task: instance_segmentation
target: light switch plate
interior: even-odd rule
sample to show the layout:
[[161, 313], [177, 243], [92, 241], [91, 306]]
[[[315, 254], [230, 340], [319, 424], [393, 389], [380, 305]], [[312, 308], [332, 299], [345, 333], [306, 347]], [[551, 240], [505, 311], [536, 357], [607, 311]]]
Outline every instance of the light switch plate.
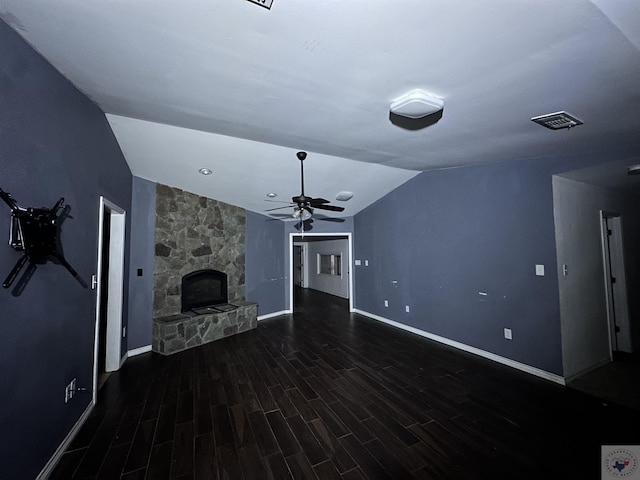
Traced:
[[544, 276], [545, 274], [544, 269], [544, 265], [536, 264], [535, 267], [536, 275], [539, 276]]
[[356, 259], [355, 261], [355, 265], [358, 266], [360, 266], [362, 262], [360, 261], [362, 260]]

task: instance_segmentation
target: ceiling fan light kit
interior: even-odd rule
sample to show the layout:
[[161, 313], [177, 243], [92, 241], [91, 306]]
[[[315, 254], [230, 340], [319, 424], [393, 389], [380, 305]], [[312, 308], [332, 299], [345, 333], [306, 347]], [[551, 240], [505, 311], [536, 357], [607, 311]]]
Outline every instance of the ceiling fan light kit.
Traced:
[[311, 218], [313, 213], [311, 209], [303, 208], [296, 208], [293, 213], [292, 216], [293, 218], [298, 219], [305, 221]]
[[444, 108], [444, 100], [418, 89], [416, 89], [405, 94], [393, 101], [390, 106], [391, 113], [412, 119], [418, 119], [438, 112]]

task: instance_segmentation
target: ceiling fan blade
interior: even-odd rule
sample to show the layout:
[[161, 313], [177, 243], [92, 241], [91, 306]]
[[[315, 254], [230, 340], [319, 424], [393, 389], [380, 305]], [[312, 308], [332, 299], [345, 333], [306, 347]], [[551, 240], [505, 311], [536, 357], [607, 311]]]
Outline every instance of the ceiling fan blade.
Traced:
[[278, 218], [293, 218], [293, 215], [291, 214], [270, 214], [271, 217]]
[[325, 217], [315, 216], [315, 218], [322, 221], [326, 221], [338, 223], [342, 223], [346, 220], [343, 218]]
[[285, 201], [281, 201], [266, 199], [263, 201], [273, 203], [290, 204], [291, 204], [291, 202]]
[[330, 203], [330, 201], [322, 198], [313, 198], [309, 200], [310, 205], [313, 206]]
[[340, 212], [344, 211], [344, 207], [335, 206], [331, 205], [314, 205], [314, 208], [325, 210]]
[[264, 210], [264, 212], [268, 212], [272, 211], [279, 210], [287, 208], [291, 208], [292, 205], [285, 205], [287, 206], [278, 207], [270, 209]]

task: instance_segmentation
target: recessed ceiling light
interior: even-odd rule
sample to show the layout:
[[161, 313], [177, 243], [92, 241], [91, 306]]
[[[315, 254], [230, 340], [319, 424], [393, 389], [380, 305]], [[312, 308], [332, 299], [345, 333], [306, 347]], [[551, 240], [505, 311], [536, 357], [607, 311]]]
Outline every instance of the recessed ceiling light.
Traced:
[[265, 195], [269, 198], [273, 198], [277, 197], [277, 194], [272, 192], [268, 193]]
[[636, 165], [630, 166], [628, 168], [628, 175], [640, 175], [640, 164]]
[[211, 170], [207, 168], [201, 168], [198, 170], [200, 174], [205, 175], [211, 175], [213, 173], [212, 170]]

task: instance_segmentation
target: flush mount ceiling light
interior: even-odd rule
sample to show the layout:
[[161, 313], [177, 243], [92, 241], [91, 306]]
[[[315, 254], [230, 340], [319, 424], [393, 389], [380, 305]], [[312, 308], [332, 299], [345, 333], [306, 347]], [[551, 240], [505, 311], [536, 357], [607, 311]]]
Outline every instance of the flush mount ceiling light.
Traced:
[[211, 170], [207, 168], [201, 168], [198, 170], [200, 174], [205, 175], [211, 175], [213, 173], [212, 170]]
[[443, 109], [445, 101], [421, 90], [413, 90], [393, 101], [390, 106], [390, 112], [397, 115], [413, 119], [418, 119], [435, 113]]
[[265, 195], [269, 198], [273, 198], [277, 197], [277, 194], [272, 192], [268, 193]]
[[347, 201], [353, 198], [354, 194], [353, 192], [347, 191], [341, 191], [335, 196], [336, 200], [341, 201]]
[[564, 111], [561, 111], [552, 113], [534, 117], [531, 118], [532, 121], [552, 130], [557, 130], [567, 128], [567, 129], [575, 126], [582, 125], [582, 121]]
[[640, 175], [640, 164], [637, 165], [629, 166], [627, 171], [628, 175]]

